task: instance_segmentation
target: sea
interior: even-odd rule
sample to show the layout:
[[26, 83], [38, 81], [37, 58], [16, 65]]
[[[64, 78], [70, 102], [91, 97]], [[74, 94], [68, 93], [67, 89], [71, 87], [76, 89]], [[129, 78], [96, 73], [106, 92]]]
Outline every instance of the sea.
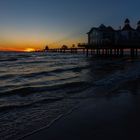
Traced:
[[[121, 85], [126, 82], [140, 79], [140, 58], [133, 58], [133, 59], [128, 56], [124, 57], [95, 57], [93, 56], [87, 57], [83, 54], [52, 53], [40, 52], [27, 53], [15, 52], [0, 52], [0, 140], [17, 140], [34, 133], [42, 129], [46, 128], [50, 126], [56, 121], [65, 115], [72, 112], [82, 102], [87, 99], [106, 98], [110, 98], [115, 95], [113, 93], [114, 90]], [[122, 92], [128, 92], [127, 90]]]

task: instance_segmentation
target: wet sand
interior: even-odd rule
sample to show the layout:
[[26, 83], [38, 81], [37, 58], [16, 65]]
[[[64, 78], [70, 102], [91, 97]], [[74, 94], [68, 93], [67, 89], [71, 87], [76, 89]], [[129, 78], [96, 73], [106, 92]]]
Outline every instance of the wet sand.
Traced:
[[57, 121], [47, 129], [42, 130], [36, 133], [25, 138], [23, 139], [26, 140], [80, 140], [84, 140], [88, 139], [101, 140], [105, 139], [106, 140], [116, 140], [120, 139], [122, 140], [131, 139], [135, 140], [136, 139], [140, 139], [140, 89], [139, 91], [140, 84], [140, 80], [138, 79], [137, 79], [132, 81], [128, 81], [118, 87], [109, 93], [105, 96], [88, 99], [81, 103], [79, 107], [80, 108], [75, 109], [72, 113], [67, 115], [63, 117]]

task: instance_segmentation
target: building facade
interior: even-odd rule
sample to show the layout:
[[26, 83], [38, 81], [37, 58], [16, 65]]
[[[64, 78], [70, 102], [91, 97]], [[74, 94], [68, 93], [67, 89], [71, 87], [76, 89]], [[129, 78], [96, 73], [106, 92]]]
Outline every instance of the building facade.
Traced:
[[122, 29], [116, 30], [114, 29], [110, 26], [106, 27], [106, 26], [102, 24], [98, 27], [94, 27], [87, 33], [88, 35], [88, 45], [97, 46], [101, 46], [118, 45], [133, 45], [131, 44], [135, 45], [136, 43], [136, 45], [140, 44], [140, 20], [137, 24], [137, 28], [135, 29], [131, 27], [129, 19], [126, 19], [124, 23], [124, 25]]
[[95, 28], [95, 27], [90, 30], [87, 34], [88, 34], [88, 44], [91, 45], [103, 45], [110, 44], [114, 43], [114, 36], [115, 38], [114, 29], [110, 26], [106, 27], [106, 26], [102, 24], [97, 28]]

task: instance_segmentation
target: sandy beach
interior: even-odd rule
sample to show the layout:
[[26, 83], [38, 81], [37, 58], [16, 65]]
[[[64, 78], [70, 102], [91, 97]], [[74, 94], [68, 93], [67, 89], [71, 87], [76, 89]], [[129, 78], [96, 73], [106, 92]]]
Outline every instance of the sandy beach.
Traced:
[[63, 117], [48, 128], [31, 135], [24, 138], [24, 140], [59, 140], [57, 139], [64, 140], [84, 140], [88, 139], [101, 140], [105, 139], [106, 140], [117, 140], [119, 139], [124, 140], [131, 139], [135, 140], [140, 138], [139, 132], [140, 128], [140, 101], [139, 103], [140, 96], [140, 92], [139, 88], [140, 83], [139, 79], [132, 81], [128, 81], [123, 84], [116, 89], [112, 91], [106, 96], [94, 99], [88, 99], [81, 103], [80, 106], [71, 113]]

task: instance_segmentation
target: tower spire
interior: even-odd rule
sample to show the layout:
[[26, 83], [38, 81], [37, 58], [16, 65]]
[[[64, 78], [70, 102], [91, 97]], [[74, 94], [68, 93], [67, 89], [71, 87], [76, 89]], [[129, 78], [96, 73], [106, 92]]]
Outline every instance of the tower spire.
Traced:
[[130, 24], [130, 20], [127, 18], [124, 23], [126, 24], [124, 25], [129, 25]]

